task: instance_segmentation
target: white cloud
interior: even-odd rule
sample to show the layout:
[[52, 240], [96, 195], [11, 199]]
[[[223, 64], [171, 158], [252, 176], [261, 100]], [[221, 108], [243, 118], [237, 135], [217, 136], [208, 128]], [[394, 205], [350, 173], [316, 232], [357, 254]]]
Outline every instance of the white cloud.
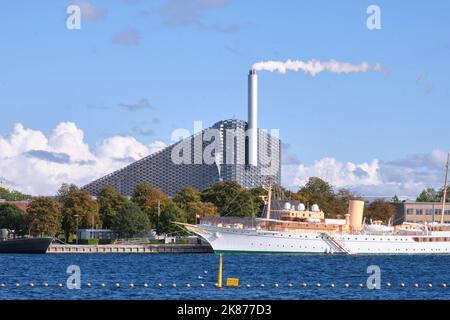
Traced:
[[157, 13], [162, 17], [164, 25], [174, 27], [188, 27], [186, 26], [196, 27], [204, 31], [209, 31], [230, 33], [239, 31], [240, 26], [234, 24], [230, 25], [211, 24], [205, 23], [204, 19], [207, 12], [220, 9], [232, 3], [234, 0], [167, 0], [158, 8]]
[[97, 149], [97, 153], [98, 157], [102, 158], [106, 158], [120, 160], [128, 159], [137, 160], [142, 158], [149, 154], [162, 149], [165, 145], [162, 141], [157, 141], [152, 145], [144, 145], [137, 141], [134, 137], [128, 136], [115, 136], [106, 139], [99, 145]]
[[148, 110], [152, 110], [155, 108], [154, 107], [149, 101], [147, 98], [143, 98], [134, 103], [122, 103], [118, 105], [120, 106], [127, 109], [127, 110], [132, 111]]
[[105, 17], [107, 12], [106, 9], [105, 9], [98, 7], [89, 1], [87, 0], [80, 0], [76, 1], [73, 1], [73, 4], [77, 5], [80, 7], [81, 13], [81, 19], [84, 20], [89, 21], [93, 21], [101, 19]]
[[21, 124], [16, 124], [13, 129], [8, 140], [4, 139], [0, 136], [0, 158], [13, 157], [25, 151], [27, 151], [33, 148], [40, 149], [44, 148], [47, 144], [47, 139], [43, 133], [39, 131], [34, 131], [29, 129], [25, 129]]
[[308, 166], [304, 164], [289, 162], [283, 164], [282, 172], [283, 184], [289, 188], [296, 190], [307, 182], [310, 177], [318, 177], [327, 181], [337, 188], [348, 188], [364, 196], [391, 196], [396, 195], [404, 197], [415, 198], [423, 189], [428, 187], [441, 188], [443, 184], [444, 169], [444, 165], [446, 158], [446, 153], [440, 150], [434, 150], [427, 154], [414, 154], [398, 160], [390, 161], [380, 161], [376, 159], [358, 164], [350, 162], [344, 163], [330, 157], [321, 159]]
[[94, 160], [94, 156], [90, 153], [89, 147], [84, 141], [84, 134], [82, 130], [76, 127], [75, 123], [69, 122], [62, 122], [54, 129], [49, 138], [48, 143], [48, 151], [51, 151], [60, 153], [64, 153], [68, 155], [72, 161], [89, 161]]
[[303, 164], [292, 164], [284, 165], [283, 169], [283, 173], [286, 178], [285, 185], [292, 186], [298, 186], [303, 185], [308, 181], [309, 177], [318, 177], [328, 181], [338, 188], [351, 185], [355, 186], [368, 185], [377, 185], [381, 183], [381, 180], [379, 174], [379, 165], [378, 160], [374, 160], [369, 163], [356, 164], [351, 162], [344, 163], [340, 162], [333, 158], [324, 158], [314, 162], [310, 167]]
[[166, 147], [163, 141], [157, 141], [147, 145], [139, 142], [131, 136], [114, 136], [101, 141], [94, 150], [84, 141], [84, 132], [71, 122], [61, 122], [48, 136], [42, 132], [24, 128], [23, 124], [16, 124], [10, 134], [6, 136], [0, 136], [0, 177], [13, 183], [15, 188], [21, 191], [35, 195], [53, 195], [63, 182], [72, 183], [80, 186]]
[[140, 35], [138, 31], [136, 29], [132, 28], [128, 28], [118, 32], [117, 33], [113, 35], [112, 41], [114, 44], [127, 45], [138, 45], [140, 42]]

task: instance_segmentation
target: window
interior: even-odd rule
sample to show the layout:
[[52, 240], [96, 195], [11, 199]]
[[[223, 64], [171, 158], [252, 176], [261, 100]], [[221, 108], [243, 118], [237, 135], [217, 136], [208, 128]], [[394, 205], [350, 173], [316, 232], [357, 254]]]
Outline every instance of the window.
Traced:
[[433, 210], [431, 209], [426, 209], [425, 212], [426, 215], [432, 215], [433, 214]]
[[414, 209], [410, 208], [408, 209], [406, 210], [408, 211], [406, 211], [408, 215], [412, 215], [414, 213]]
[[435, 209], [435, 213], [436, 215], [440, 215], [442, 211], [441, 209]]
[[416, 209], [416, 215], [423, 215], [423, 209]]

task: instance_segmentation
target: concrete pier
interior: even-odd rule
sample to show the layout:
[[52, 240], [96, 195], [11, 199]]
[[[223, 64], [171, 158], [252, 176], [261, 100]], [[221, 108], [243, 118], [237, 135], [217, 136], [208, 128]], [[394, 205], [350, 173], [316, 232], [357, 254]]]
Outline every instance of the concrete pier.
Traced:
[[153, 244], [131, 245], [124, 244], [116, 245], [113, 244], [109, 245], [75, 245], [55, 244], [51, 244], [46, 253], [68, 254], [72, 253], [77, 254], [83, 253], [87, 254], [104, 253], [126, 253], [124, 254], [133, 253], [213, 253], [212, 249], [209, 245], [199, 244], [192, 245], [192, 244], [185, 245], [181, 244], [180, 245], [174, 244]]

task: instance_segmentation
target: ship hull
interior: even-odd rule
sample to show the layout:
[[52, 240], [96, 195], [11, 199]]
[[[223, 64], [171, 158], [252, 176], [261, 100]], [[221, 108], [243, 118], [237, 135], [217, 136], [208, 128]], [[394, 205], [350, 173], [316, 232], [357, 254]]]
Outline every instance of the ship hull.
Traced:
[[53, 239], [54, 238], [19, 238], [17, 239], [12, 239], [0, 241], [0, 253], [4, 253], [37, 254], [41, 254], [46, 253], [49, 246]]
[[279, 232], [251, 229], [238, 229], [219, 227], [208, 225], [197, 225], [195, 226], [187, 226], [187, 229], [205, 239], [212, 247], [216, 253], [243, 253], [266, 254], [362, 254], [434, 254], [450, 254], [450, 232], [446, 235], [439, 235], [439, 239], [444, 240], [432, 242], [424, 241], [416, 241], [422, 236], [396, 235], [335, 234], [331, 235], [318, 232]]

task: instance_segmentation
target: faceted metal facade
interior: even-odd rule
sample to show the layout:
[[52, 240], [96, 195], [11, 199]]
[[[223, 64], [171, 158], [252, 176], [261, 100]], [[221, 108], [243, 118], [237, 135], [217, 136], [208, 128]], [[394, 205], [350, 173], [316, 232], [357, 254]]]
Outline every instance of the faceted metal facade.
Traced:
[[[273, 137], [258, 128], [258, 166], [248, 166], [247, 138], [245, 134], [247, 123], [240, 120], [226, 120], [218, 122], [211, 127], [144, 158], [86, 185], [82, 189], [88, 191], [93, 195], [98, 195], [103, 185], [112, 185], [121, 194], [131, 196], [136, 185], [141, 182], [146, 182], [158, 188], [171, 197], [182, 188], [188, 186], [202, 191], [215, 183], [221, 181], [235, 181], [245, 188], [252, 188], [267, 184], [271, 161], [273, 182], [279, 184], [281, 180], [281, 142], [277, 137]], [[211, 128], [219, 133], [216, 148], [211, 151], [214, 161], [213, 163], [203, 161], [204, 154], [215, 139], [206, 138], [208, 132], [212, 132]], [[178, 164], [173, 161], [173, 153], [181, 148], [186, 147], [180, 154], [185, 156], [185, 163]]]

